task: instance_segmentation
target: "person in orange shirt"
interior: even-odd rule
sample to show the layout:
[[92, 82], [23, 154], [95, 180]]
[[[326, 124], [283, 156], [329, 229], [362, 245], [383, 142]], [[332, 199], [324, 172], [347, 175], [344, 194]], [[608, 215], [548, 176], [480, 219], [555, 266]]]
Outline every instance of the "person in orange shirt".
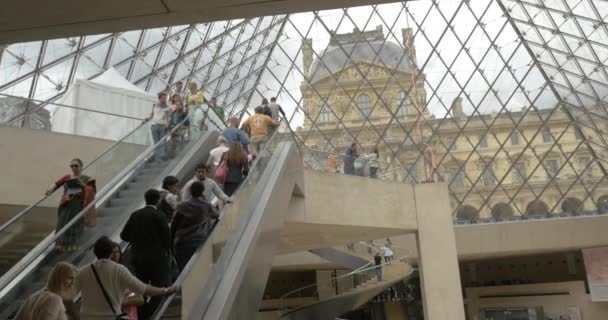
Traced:
[[327, 158], [327, 166], [328, 172], [334, 173], [338, 172], [338, 166], [337, 161], [334, 155], [330, 153]]
[[263, 108], [259, 106], [255, 108], [255, 114], [247, 119], [243, 124], [243, 127], [249, 127], [251, 131], [250, 143], [251, 149], [250, 151], [257, 154], [263, 150], [265, 144], [268, 140], [268, 134], [270, 126], [278, 126], [279, 122], [264, 114], [263, 113]]

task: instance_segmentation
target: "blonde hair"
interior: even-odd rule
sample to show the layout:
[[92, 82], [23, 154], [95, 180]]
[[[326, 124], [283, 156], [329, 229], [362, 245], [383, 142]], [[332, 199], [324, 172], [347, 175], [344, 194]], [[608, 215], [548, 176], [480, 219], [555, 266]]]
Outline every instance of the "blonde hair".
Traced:
[[69, 263], [63, 262], [58, 262], [55, 266], [51, 272], [48, 279], [47, 283], [47, 287], [49, 291], [53, 292], [59, 295], [63, 295], [63, 293], [69, 288], [65, 288], [65, 280], [71, 276], [75, 278], [77, 271], [75, 266]]

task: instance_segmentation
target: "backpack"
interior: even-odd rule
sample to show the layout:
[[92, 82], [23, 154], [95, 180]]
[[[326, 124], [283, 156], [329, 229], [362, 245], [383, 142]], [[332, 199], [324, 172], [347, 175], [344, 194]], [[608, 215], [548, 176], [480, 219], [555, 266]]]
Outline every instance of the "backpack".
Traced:
[[171, 222], [172, 219], [174, 214], [174, 210], [171, 206], [166, 200], [166, 198], [169, 194], [169, 192], [164, 190], [160, 192], [161, 194], [161, 200], [158, 206], [158, 210], [165, 214], [166, 218], [167, 218], [167, 222]]
[[228, 174], [228, 167], [227, 160], [224, 153], [221, 158], [219, 166], [216, 168], [215, 173], [215, 178], [214, 176], [215, 181], [219, 184], [224, 184], [227, 176]]

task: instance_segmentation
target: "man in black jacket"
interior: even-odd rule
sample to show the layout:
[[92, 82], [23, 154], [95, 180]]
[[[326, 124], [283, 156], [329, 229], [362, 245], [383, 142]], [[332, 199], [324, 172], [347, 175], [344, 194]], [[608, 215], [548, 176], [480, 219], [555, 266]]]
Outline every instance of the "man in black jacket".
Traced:
[[173, 221], [171, 225], [171, 231], [173, 242], [176, 261], [180, 272], [182, 271], [192, 256], [201, 245], [203, 245], [211, 233], [219, 216], [218, 212], [215, 209], [207, 200], [204, 196], [205, 185], [200, 181], [196, 181], [191, 184], [189, 191], [191, 196], [189, 200], [181, 202], [177, 207]]
[[[133, 213], [127, 222], [120, 235], [123, 240], [131, 244], [132, 256], [132, 261], [136, 277], [144, 283], [159, 287], [168, 286], [170, 271], [171, 241], [171, 233], [165, 217], [163, 213], [156, 208], [160, 200], [160, 192], [154, 189], [150, 189], [144, 194], [146, 205], [144, 208], [138, 210]], [[151, 317], [161, 300], [161, 297], [154, 297], [147, 303], [138, 309], [139, 319], [147, 319]]]

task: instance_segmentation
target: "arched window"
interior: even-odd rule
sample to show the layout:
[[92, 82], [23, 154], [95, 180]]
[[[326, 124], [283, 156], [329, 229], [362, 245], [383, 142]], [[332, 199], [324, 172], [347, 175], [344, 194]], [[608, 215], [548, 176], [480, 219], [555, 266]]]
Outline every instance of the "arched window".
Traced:
[[571, 213], [576, 213], [582, 210], [583, 208], [583, 203], [580, 199], [573, 197], [569, 197], [565, 199], [562, 202], [561, 206], [562, 212]]
[[356, 102], [362, 119], [368, 118], [370, 115], [372, 107], [370, 97], [367, 95], [363, 94], [359, 96], [358, 95]]
[[464, 205], [457, 210], [456, 216], [456, 220], [459, 221], [474, 221], [478, 219], [479, 217], [479, 210], [474, 207], [470, 205]]
[[406, 92], [404, 91], [399, 91], [396, 96], [396, 115], [399, 116], [404, 116], [410, 114], [410, 110], [411, 106], [410, 99]]
[[495, 218], [499, 219], [506, 218], [514, 216], [514, 212], [512, 208], [509, 204], [502, 202], [500, 202], [493, 206], [491, 210], [491, 215]]
[[526, 213], [525, 211], [526, 216], [537, 215], [545, 215], [549, 213], [549, 208], [547, 204], [541, 200], [532, 200], [526, 207]]
[[326, 123], [334, 121], [334, 115], [331, 110], [331, 108], [333, 103], [330, 99], [326, 99], [320, 103], [319, 110], [319, 115], [317, 121], [320, 123]]

